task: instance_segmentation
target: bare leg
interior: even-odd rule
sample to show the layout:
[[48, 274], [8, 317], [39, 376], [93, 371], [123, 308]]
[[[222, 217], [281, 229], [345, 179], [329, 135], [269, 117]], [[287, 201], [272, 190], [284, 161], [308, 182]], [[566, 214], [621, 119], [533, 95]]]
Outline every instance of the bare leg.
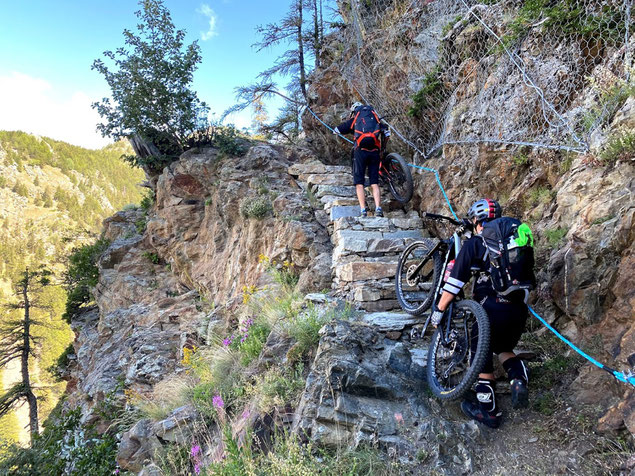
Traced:
[[495, 380], [495, 375], [492, 373], [480, 373], [478, 377], [482, 379]]
[[372, 192], [375, 204], [375, 207], [378, 208], [381, 206], [380, 201], [380, 190], [378, 184], [372, 184], [371, 187]]
[[356, 187], [356, 192], [358, 200], [360, 205], [360, 209], [365, 209], [366, 207], [365, 197], [364, 186], [363, 184], [357, 184]]

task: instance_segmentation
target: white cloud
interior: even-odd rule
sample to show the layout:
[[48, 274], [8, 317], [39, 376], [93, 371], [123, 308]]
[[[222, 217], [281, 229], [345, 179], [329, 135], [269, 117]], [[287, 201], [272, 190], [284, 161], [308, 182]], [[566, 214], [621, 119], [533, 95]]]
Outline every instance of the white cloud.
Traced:
[[203, 41], [209, 40], [211, 38], [218, 35], [217, 28], [217, 17], [216, 13], [212, 10], [210, 6], [206, 4], [201, 4], [201, 7], [196, 11], [199, 13], [209, 18], [209, 29], [205, 32], [201, 32], [201, 37]]
[[0, 75], [0, 130], [19, 130], [52, 138], [88, 148], [100, 148], [113, 141], [103, 138], [96, 130], [96, 124], [101, 121], [98, 113], [89, 106], [93, 101], [85, 92], [77, 91], [69, 97], [59, 98], [54, 88], [48, 81], [17, 72], [13, 72], [7, 75]]

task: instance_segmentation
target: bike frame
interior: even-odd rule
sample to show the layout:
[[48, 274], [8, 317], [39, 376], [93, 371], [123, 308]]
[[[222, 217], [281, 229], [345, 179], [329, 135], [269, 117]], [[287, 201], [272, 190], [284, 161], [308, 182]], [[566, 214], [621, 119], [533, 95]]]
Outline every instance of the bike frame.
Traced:
[[[412, 272], [417, 275], [421, 270], [421, 268], [427, 259], [432, 259], [433, 254], [445, 248], [444, 255], [444, 262], [442, 266], [437, 286], [434, 291], [435, 295], [433, 306], [433, 310], [442, 295], [443, 278], [449, 262], [457, 257], [462, 246], [461, 237], [462, 232], [454, 231], [453, 235], [449, 239], [440, 240], [427, 254], [421, 261], [421, 264]], [[451, 319], [446, 318], [446, 316], [451, 316], [453, 312], [453, 306], [455, 301], [453, 300], [446, 311], [440, 325], [446, 326], [443, 333], [443, 345], [447, 345], [451, 341], [450, 337], [451, 329]], [[432, 218], [448, 220], [455, 224], [460, 224], [460, 223], [441, 215], [425, 214]], [[425, 321], [421, 336], [424, 336], [431, 319], [431, 314]]]

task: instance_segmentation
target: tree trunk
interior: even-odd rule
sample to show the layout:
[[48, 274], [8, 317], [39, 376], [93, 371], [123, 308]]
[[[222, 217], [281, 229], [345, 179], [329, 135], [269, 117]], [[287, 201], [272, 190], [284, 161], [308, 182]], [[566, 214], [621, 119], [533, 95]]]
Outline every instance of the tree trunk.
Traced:
[[320, 52], [321, 48], [320, 41], [319, 15], [319, 12], [317, 0], [313, 0], [313, 16], [314, 24], [313, 41], [313, 45], [315, 56], [315, 67], [317, 70], [320, 66]]
[[298, 23], [297, 27], [298, 55], [300, 74], [300, 88], [303, 96], [306, 101], [307, 99], [306, 82], [306, 78], [304, 56], [303, 39], [302, 35], [303, 13], [303, 4], [302, 0], [297, 1], [298, 9]]
[[22, 290], [24, 302], [24, 321], [23, 348], [21, 358], [21, 364], [22, 382], [24, 386], [24, 394], [27, 399], [29, 407], [29, 422], [31, 437], [31, 441], [33, 441], [34, 436], [38, 435], [39, 431], [38, 418], [37, 399], [32, 390], [29, 372], [29, 355], [31, 350], [30, 333], [30, 304], [28, 292], [30, 278], [28, 268], [26, 269], [24, 285]]

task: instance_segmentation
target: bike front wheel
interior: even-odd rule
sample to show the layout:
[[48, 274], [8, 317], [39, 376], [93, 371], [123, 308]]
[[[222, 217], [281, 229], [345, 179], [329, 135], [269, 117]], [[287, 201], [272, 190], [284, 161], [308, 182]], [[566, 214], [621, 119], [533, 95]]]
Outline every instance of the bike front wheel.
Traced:
[[401, 203], [404, 204], [411, 200], [413, 193], [413, 178], [409, 167], [403, 157], [396, 153], [389, 153], [385, 159], [385, 168], [387, 172], [386, 180], [390, 191], [394, 198]]
[[[460, 398], [465, 394], [476, 380], [484, 365], [489, 351], [490, 335], [489, 319], [485, 310], [479, 303], [471, 300], [461, 300], [453, 305], [452, 316], [446, 316], [433, 335], [431, 344], [428, 351], [427, 366], [427, 377], [428, 383], [434, 395], [443, 400], [452, 400]], [[451, 319], [449, 332], [447, 326], [447, 318]]]
[[443, 264], [440, 252], [435, 250], [436, 242], [430, 239], [415, 242], [408, 246], [401, 254], [397, 266], [395, 285], [397, 299], [401, 307], [405, 312], [417, 316], [422, 314], [430, 307], [440, 277]]

